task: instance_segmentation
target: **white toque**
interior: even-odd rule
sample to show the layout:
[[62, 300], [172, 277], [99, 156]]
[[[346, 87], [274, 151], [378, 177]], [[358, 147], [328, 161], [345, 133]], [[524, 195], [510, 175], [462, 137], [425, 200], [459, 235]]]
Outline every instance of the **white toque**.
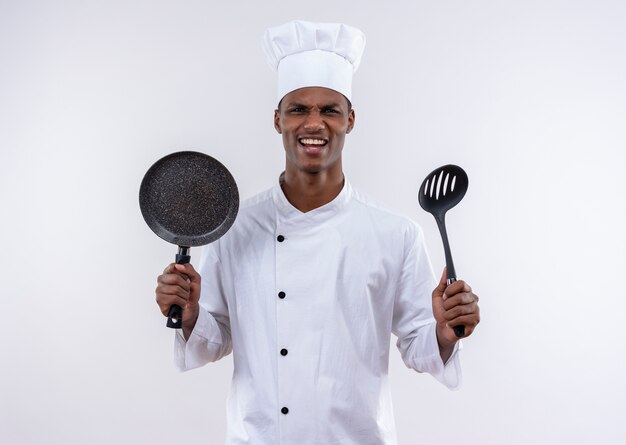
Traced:
[[365, 36], [359, 29], [340, 23], [318, 23], [296, 20], [266, 30], [263, 39], [263, 48], [270, 66], [278, 72], [278, 102], [290, 92], [303, 87], [316, 86], [329, 88], [339, 92], [351, 100], [352, 77], [359, 65], [365, 45]]

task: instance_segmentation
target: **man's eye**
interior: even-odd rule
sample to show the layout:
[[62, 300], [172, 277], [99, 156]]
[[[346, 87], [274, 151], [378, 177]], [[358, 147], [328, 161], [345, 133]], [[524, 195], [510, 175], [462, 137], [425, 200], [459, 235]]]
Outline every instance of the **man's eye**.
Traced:
[[289, 109], [290, 112], [297, 113], [303, 112], [306, 110], [302, 107], [294, 107]]
[[328, 114], [338, 114], [339, 112], [339, 111], [333, 108], [326, 108], [321, 111]]

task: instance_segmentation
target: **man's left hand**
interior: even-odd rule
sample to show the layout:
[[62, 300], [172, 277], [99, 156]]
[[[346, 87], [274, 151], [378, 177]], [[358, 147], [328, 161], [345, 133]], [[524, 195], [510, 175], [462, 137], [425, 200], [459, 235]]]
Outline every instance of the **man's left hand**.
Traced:
[[480, 312], [478, 304], [479, 299], [477, 295], [473, 293], [471, 288], [467, 283], [462, 280], [446, 285], [446, 271], [445, 267], [442, 276], [438, 286], [433, 291], [432, 298], [433, 313], [437, 323], [437, 336], [440, 349], [445, 362], [444, 354], [448, 356], [459, 338], [456, 335], [453, 328], [461, 325], [465, 327], [464, 337], [470, 336], [480, 321]]

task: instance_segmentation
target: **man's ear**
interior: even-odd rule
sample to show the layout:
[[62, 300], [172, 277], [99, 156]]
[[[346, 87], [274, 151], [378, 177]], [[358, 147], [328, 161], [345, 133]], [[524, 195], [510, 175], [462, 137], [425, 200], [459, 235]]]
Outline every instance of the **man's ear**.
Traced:
[[354, 109], [351, 109], [349, 113], [348, 121], [348, 125], [347, 129], [346, 134], [350, 133], [354, 127], [355, 121], [355, 113]]
[[279, 134], [282, 134], [282, 131], [280, 125], [280, 118], [278, 109], [277, 108], [274, 112], [274, 126], [276, 130]]

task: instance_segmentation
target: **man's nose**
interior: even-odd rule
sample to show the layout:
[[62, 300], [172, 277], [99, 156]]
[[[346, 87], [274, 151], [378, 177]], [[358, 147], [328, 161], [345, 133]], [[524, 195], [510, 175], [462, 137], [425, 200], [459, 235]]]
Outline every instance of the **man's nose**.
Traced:
[[324, 122], [320, 113], [316, 111], [311, 111], [313, 112], [309, 113], [305, 122], [304, 127], [306, 131], [315, 132], [323, 130], [325, 126]]

